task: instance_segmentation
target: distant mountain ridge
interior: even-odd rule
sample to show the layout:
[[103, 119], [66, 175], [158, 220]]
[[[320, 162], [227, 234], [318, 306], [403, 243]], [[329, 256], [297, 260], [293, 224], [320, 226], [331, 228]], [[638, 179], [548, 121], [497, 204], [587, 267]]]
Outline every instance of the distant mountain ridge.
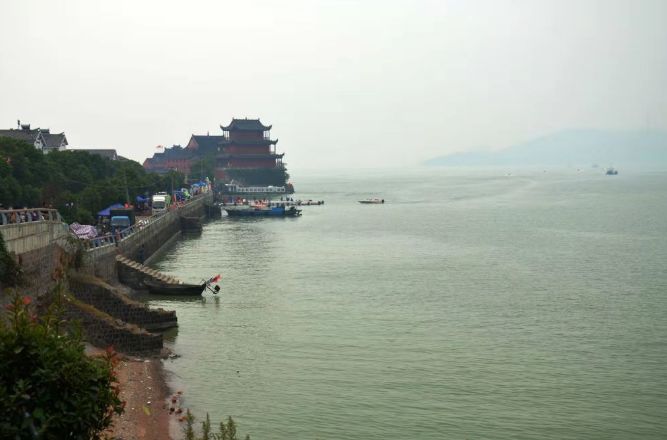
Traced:
[[587, 166], [595, 164], [602, 166], [615, 165], [613, 166], [632, 165], [667, 167], [667, 133], [660, 131], [610, 131], [582, 129], [562, 131], [500, 150], [458, 153], [437, 157], [424, 162], [425, 165], [434, 166]]

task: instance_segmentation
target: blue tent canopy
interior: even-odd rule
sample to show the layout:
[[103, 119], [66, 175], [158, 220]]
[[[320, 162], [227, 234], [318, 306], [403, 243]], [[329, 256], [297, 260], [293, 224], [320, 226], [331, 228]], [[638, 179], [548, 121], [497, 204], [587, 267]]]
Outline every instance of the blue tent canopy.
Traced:
[[118, 203], [110, 206], [102, 210], [97, 213], [98, 217], [109, 217], [111, 213], [109, 212], [113, 209], [125, 208], [123, 204]]
[[137, 195], [136, 198], [137, 203], [145, 203], [149, 201], [149, 198], [141, 196], [142, 195]]

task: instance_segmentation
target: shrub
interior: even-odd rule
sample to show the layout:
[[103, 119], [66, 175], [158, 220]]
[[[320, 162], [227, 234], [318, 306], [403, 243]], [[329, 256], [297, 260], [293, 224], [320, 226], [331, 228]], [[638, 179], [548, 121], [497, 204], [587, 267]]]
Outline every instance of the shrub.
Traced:
[[57, 300], [43, 318], [38, 318], [31, 312], [30, 297], [20, 297], [16, 293], [13, 302], [6, 307], [6, 319], [0, 319], [0, 413], [0, 438], [25, 439], [29, 438], [50, 439], [83, 439], [98, 438], [104, 430], [111, 426], [113, 414], [122, 414], [123, 408], [114, 372], [116, 356], [111, 349], [102, 357], [92, 358], [85, 355], [80, 333], [66, 334]]
[[[231, 416], [228, 419], [227, 423], [221, 421], [219, 425], [219, 429], [217, 433], [213, 433], [211, 430], [211, 424], [208, 412], [206, 415], [206, 420], [202, 422], [202, 436], [197, 436], [194, 430], [195, 418], [188, 409], [185, 418], [186, 425], [183, 428], [186, 440], [240, 440], [237, 436], [236, 425]], [[246, 435], [245, 440], [250, 440], [250, 436]]]

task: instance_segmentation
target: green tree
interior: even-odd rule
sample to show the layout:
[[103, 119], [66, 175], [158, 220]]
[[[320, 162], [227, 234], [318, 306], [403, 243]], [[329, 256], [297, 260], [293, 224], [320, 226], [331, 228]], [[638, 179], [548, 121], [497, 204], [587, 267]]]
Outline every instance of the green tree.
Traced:
[[[114, 374], [115, 354], [109, 349], [105, 357], [92, 358], [85, 355], [80, 333], [66, 333], [61, 316], [55, 306], [43, 318], [38, 318], [31, 308], [31, 298], [16, 295], [6, 311], [6, 319], [0, 319], [0, 418], [0, 438], [23, 439], [86, 439], [97, 438], [111, 425], [114, 414], [121, 414], [124, 406], [119, 397], [119, 392]], [[56, 294], [60, 296], [63, 291], [59, 288]]]
[[68, 222], [77, 221], [81, 223], [91, 223], [96, 212], [114, 203], [133, 202], [137, 195], [148, 195], [160, 191], [168, 191], [184, 187], [184, 174], [173, 171], [163, 176], [146, 172], [139, 163], [129, 160], [112, 160], [82, 151], [69, 150], [52, 152], [46, 155], [27, 143], [0, 136], [0, 202], [6, 207], [23, 207], [48, 206], [57, 208]]

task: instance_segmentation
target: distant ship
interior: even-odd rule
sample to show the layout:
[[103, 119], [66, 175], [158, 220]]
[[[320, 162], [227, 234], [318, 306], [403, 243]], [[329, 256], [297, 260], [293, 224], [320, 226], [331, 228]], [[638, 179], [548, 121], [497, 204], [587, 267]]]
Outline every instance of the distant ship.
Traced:
[[359, 199], [359, 203], [364, 204], [382, 204], [385, 202], [384, 199], [374, 198], [366, 198], [368, 199], [360, 200]]
[[615, 168], [611, 167], [606, 169], [606, 175], [617, 175], [618, 173], [618, 172]]

